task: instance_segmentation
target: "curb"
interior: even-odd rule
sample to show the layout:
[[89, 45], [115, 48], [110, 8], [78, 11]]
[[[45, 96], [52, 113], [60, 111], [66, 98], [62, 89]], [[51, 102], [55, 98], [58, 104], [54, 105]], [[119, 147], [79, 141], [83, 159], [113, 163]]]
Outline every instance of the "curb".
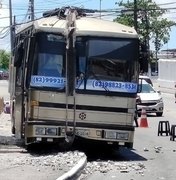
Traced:
[[76, 180], [80, 175], [82, 170], [83, 170], [87, 163], [87, 158], [86, 156], [82, 158], [81, 158], [77, 164], [70, 170], [66, 173], [64, 174], [60, 177], [55, 180]]

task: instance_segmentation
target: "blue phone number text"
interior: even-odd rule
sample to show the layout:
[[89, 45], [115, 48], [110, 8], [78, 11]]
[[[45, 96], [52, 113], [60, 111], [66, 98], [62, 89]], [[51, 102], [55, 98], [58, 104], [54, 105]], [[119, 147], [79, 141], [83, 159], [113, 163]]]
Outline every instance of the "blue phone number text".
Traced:
[[60, 84], [64, 84], [65, 83], [65, 79], [64, 78], [60, 78], [48, 77], [44, 77], [40, 76], [42, 77], [32, 77], [32, 82], [35, 83], [49, 83]]
[[93, 84], [92, 82], [93, 87], [109, 88], [117, 89], [121, 89], [136, 90], [137, 88], [137, 84], [131, 83], [127, 83], [115, 82], [111, 82], [97, 81], [93, 81]]

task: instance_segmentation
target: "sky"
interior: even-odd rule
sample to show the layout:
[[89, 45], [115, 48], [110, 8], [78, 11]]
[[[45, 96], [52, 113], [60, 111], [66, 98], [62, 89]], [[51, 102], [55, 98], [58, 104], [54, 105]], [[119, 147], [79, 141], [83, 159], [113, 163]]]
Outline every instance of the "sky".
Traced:
[[[52, 0], [34, 0], [35, 5], [34, 3], [35, 15], [37, 17], [41, 17], [41, 16], [43, 12], [48, 10], [58, 8], [64, 6], [74, 6], [87, 8], [96, 9], [100, 10], [100, 4], [102, 10], [105, 9], [111, 9], [118, 8], [118, 7], [115, 3], [120, 1], [118, 0], [58, 0], [60, 1]], [[0, 4], [2, 4], [0, 7], [0, 49], [10, 50], [10, 46], [9, 35], [5, 38], [2, 37], [6, 35], [9, 33], [9, 28], [4, 28], [9, 26], [9, 0], [0, 0]], [[21, 23], [25, 21], [28, 17], [26, 16], [28, 8], [29, 0], [11, 0], [12, 2], [12, 14], [16, 16], [16, 19], [17, 23]], [[170, 41], [166, 44], [164, 45], [162, 49], [170, 49], [175, 48], [176, 50], [176, 45], [175, 41], [176, 37], [176, 28], [175, 26], [171, 28], [172, 30], [170, 33]], [[156, 3], [161, 5], [161, 7], [176, 7], [176, 0], [155, 0]], [[175, 9], [165, 15], [164, 17], [168, 18], [168, 20], [172, 20], [176, 22], [176, 8]], [[107, 16], [101, 17], [110, 20], [111, 20], [116, 17], [111, 15], [112, 16]], [[168, 5], [163, 5], [161, 4], [165, 4], [168, 3]], [[151, 45], [151, 50], [154, 46]], [[169, 4], [169, 3], [173, 3], [174, 4]]]

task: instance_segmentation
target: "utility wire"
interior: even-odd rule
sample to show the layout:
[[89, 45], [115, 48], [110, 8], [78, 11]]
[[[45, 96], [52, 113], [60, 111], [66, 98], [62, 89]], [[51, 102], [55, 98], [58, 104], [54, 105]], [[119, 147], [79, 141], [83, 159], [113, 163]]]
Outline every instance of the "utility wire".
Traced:
[[171, 3], [167, 3], [157, 4], [159, 6], [169, 5], [176, 4], [176, 2], [169, 2]]
[[10, 34], [10, 28], [9, 30], [5, 32], [6, 33], [1, 36], [0, 34], [0, 39], [4, 39], [6, 37]]
[[[123, 11], [123, 9], [121, 8], [117, 9], [105, 9], [100, 12], [115, 12], [119, 13]], [[153, 10], [157, 10], [155, 11], [160, 10], [176, 10], [176, 7], [169, 7], [171, 8], [167, 8], [155, 9], [147, 9], [147, 11]], [[17, 17], [25, 16], [27, 14], [17, 14], [19, 15], [14, 15]], [[37, 11], [39, 12], [35, 12], [35, 14], [40, 14], [46, 11]], [[10, 17], [8, 16], [4, 17], [0, 17], [0, 19], [6, 19]], [[124, 10], [124, 12], [127, 11], [133, 11], [133, 9], [127, 9], [129, 10]], [[98, 9], [97, 12], [99, 12]], [[167, 13], [169, 12], [164, 12]], [[47, 8], [46, 10], [48, 10]], [[171, 11], [170, 13], [172, 13]]]
[[[56, 3], [56, 1], [54, 0], [45, 0], [45, 5], [50, 5], [50, 4], [54, 5], [52, 4], [57, 5], [66, 5], [70, 2], [76, 1], [78, 0], [71, 0], [65, 1], [61, 3]], [[168, 3], [157, 4], [155, 5], [160, 6], [169, 5], [176, 4], [176, 2], [170, 2]], [[17, 7], [12, 9], [14, 9], [21, 10], [19, 9], [24, 10], [26, 9], [24, 9], [20, 8], [25, 6], [18, 5], [14, 5]], [[89, 2], [93, 0], [87, 0], [85, 1], [80, 1], [77, 3], [81, 3], [89, 1]], [[4, 4], [4, 3], [2, 4], [8, 7], [10, 5], [8, 4]], [[6, 8], [2, 7], [1, 9], [8, 9], [10, 8]], [[42, 3], [39, 4], [39, 2], [37, 6], [42, 6], [44, 5], [39, 5]], [[41, 10], [40, 8], [39, 10]], [[43, 3], [43, 0], [42, 1]]]
[[[70, 5], [79, 4], [92, 1], [94, 0], [86, 0], [82, 1], [78, 0], [71, 0], [65, 1], [61, 3], [56, 3], [56, 1], [55, 0], [51, 1], [48, 1], [48, 2], [45, 0], [45, 6], [48, 6], [46, 7], [50, 6], [54, 7], [53, 8], [57, 6], [55, 5], [59, 5], [64, 6], [68, 5], [69, 2], [69, 6]], [[13, 6], [13, 10], [17, 9], [17, 10], [21, 9], [22, 10], [26, 10], [26, 8], [22, 9], [21, 7], [25, 7], [23, 6], [17, 6], [17, 4], [15, 9]], [[41, 5], [42, 4], [37, 2], [37, 6], [39, 7], [43, 7], [43, 4]], [[8, 4], [3, 4], [6, 5], [8, 7]], [[8, 9], [9, 8], [4, 8], [4, 9]], [[39, 9], [40, 10], [44, 9], [42, 8], [43, 9]], [[35, 8], [36, 9], [37, 11], [37, 8]], [[43, 3], [43, 0], [42, 1]], [[75, 1], [77, 2], [74, 2]], [[71, 4], [70, 3], [71, 1]]]

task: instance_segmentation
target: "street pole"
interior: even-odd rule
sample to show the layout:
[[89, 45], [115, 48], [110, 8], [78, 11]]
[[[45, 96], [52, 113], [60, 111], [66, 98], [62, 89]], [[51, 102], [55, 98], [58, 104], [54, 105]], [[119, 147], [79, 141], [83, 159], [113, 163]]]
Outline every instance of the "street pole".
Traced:
[[11, 50], [11, 54], [13, 51], [14, 45], [13, 40], [14, 40], [13, 36], [14, 32], [13, 34], [14, 29], [12, 19], [12, 5], [11, 0], [9, 0], [9, 12], [10, 20], [9, 18], [10, 24], [9, 22], [10, 26], [10, 36]]
[[158, 32], [156, 31], [155, 45], [155, 72], [158, 71]]
[[[12, 72], [13, 70], [12, 66], [14, 58], [13, 59], [14, 53], [13, 54], [14, 50], [14, 46], [15, 48], [14, 44], [15, 28], [15, 16], [14, 19], [14, 23], [13, 25], [12, 14], [12, 5], [11, 0], [9, 0], [9, 13], [10, 19], [9, 17], [10, 32], [10, 44], [11, 48], [10, 50], [11, 54], [10, 52], [9, 67], [9, 82], [11, 82], [12, 79], [13, 81], [15, 77], [14, 77]], [[8, 83], [8, 92], [11, 93], [12, 93], [13, 88], [13, 84], [11, 83]]]
[[150, 41], [149, 32], [149, 22], [148, 15], [148, 11], [149, 10], [145, 9], [145, 14], [146, 28], [146, 40], [147, 50], [147, 54], [148, 68], [148, 75], [150, 78], [151, 74], [151, 70], [150, 55], [150, 44], [149, 39]]
[[101, 18], [101, 1], [103, 0], [100, 0], [100, 20]]
[[0, 10], [2, 7], [2, 0], [0, 0]]
[[134, 0], [134, 27], [137, 32], [138, 27], [137, 20], [137, 0]]
[[30, 5], [31, 17], [32, 22], [34, 19], [34, 0], [29, 0], [30, 1]]

